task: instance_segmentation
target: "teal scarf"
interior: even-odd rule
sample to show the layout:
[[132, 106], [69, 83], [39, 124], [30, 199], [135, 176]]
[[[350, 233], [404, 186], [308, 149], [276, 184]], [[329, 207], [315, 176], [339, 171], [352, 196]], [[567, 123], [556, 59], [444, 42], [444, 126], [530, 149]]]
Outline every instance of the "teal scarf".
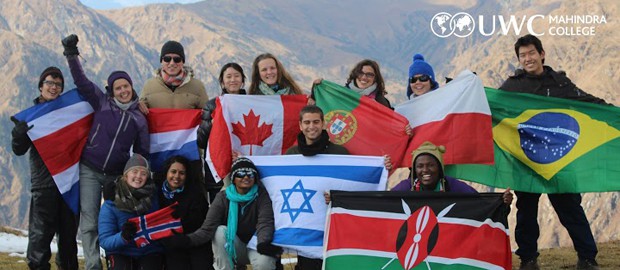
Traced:
[[259, 84], [259, 89], [263, 95], [286, 95], [290, 94], [290, 89], [289, 87], [281, 88], [280, 89], [278, 85], [271, 87], [262, 81], [260, 81]]
[[226, 196], [229, 201], [229, 208], [227, 224], [226, 241], [225, 248], [228, 254], [231, 261], [231, 265], [233, 265], [237, 258], [236, 253], [234, 242], [238, 225], [238, 204], [241, 202], [249, 202], [241, 209], [241, 213], [243, 216], [244, 209], [247, 205], [257, 197], [258, 193], [258, 188], [257, 184], [254, 184], [247, 194], [243, 195], [238, 193], [234, 185], [229, 185], [226, 189]]

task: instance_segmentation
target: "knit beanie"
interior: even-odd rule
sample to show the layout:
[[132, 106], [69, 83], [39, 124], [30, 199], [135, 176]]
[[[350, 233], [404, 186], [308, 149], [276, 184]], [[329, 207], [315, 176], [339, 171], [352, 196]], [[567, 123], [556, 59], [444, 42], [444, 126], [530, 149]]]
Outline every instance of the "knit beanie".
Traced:
[[179, 55], [182, 59], [183, 62], [185, 62], [185, 58], [184, 49], [182, 45], [179, 42], [170, 40], [165, 43], [162, 47], [160, 55], [160, 63], [166, 54], [173, 53]]
[[40, 74], [39, 82], [38, 83], [38, 87], [41, 88], [47, 76], [52, 75], [52, 77], [56, 77], [61, 79], [62, 81], [62, 88], [64, 91], [64, 77], [60, 69], [56, 67], [52, 66], [51, 66], [47, 68]]
[[[258, 171], [256, 167], [253, 162], [249, 159], [245, 157], [238, 157], [233, 163], [231, 169], [231, 179], [235, 177], [233, 176], [238, 172], [244, 172], [242, 171], [249, 172], [253, 172], [256, 176], [255, 181], [258, 182]], [[234, 185], [234, 181], [232, 181], [233, 183]]]
[[444, 166], [443, 155], [445, 152], [445, 148], [443, 145], [437, 146], [432, 143], [428, 141], [426, 141], [420, 145], [417, 149], [412, 152], [413, 157], [412, 162], [412, 168], [415, 169], [415, 162], [418, 157], [423, 154], [429, 154], [436, 158], [440, 164], [439, 164], [442, 170], [443, 173], [444, 169]]
[[123, 172], [123, 174], [125, 174], [130, 170], [133, 168], [137, 167], [141, 167], [145, 169], [149, 172], [149, 166], [148, 162], [142, 155], [135, 153], [134, 154], [127, 162]]
[[128, 74], [124, 71], [113, 71], [109, 76], [107, 80], [108, 85], [106, 88], [109, 95], [113, 96], [113, 85], [116, 80], [121, 79], [126, 79], [132, 87], [133, 90], [133, 84], [132, 80]]
[[[408, 79], [416, 75], [421, 74], [427, 75], [431, 77], [431, 90], [434, 90], [438, 88], [438, 84], [435, 79], [435, 75], [433, 69], [430, 64], [424, 61], [424, 58], [422, 54], [415, 54], [413, 57], [413, 61], [409, 68], [409, 77]], [[408, 87], [407, 88], [407, 98], [413, 93], [409, 83], [407, 83]]]

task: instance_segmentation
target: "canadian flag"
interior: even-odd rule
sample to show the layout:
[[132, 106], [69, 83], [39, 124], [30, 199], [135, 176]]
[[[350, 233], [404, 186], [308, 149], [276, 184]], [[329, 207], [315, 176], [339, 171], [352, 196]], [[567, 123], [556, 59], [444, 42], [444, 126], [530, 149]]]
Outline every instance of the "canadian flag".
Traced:
[[271, 96], [253, 95], [224, 95], [216, 98], [216, 108], [213, 119], [212, 128], [207, 147], [205, 159], [216, 181], [223, 179], [229, 171], [232, 163], [232, 151], [239, 151], [243, 156], [260, 155], [281, 155], [296, 142], [296, 138], [300, 131], [299, 124], [299, 112], [307, 103], [307, 95], [275, 95]]
[[447, 148], [444, 157], [445, 164], [493, 164], [494, 160], [491, 113], [482, 82], [472, 71], [464, 70], [455, 79], [446, 85], [436, 90], [410, 100], [395, 107], [395, 111], [403, 115], [408, 119], [413, 131], [413, 136], [407, 148], [405, 156], [402, 160], [401, 167], [412, 167], [412, 152], [424, 142], [429, 141], [437, 145], [443, 145]]

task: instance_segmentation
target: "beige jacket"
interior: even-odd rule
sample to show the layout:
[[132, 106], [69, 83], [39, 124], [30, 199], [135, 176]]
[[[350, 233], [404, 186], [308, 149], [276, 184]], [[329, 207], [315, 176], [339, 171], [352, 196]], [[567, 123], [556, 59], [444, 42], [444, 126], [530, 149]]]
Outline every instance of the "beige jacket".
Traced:
[[140, 100], [146, 103], [147, 107], [152, 108], [192, 109], [202, 109], [209, 99], [203, 83], [199, 80], [193, 77], [193, 72], [189, 67], [184, 67], [189, 75], [185, 78], [184, 82], [173, 91], [165, 84], [160, 74], [160, 69], [156, 70], [156, 74], [154, 77], [147, 80], [143, 89], [140, 95]]

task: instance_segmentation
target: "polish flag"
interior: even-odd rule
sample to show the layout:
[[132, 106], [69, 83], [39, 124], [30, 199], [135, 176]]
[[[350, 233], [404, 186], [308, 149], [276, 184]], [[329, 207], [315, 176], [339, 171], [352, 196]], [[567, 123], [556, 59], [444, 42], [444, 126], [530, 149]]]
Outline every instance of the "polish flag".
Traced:
[[184, 157], [191, 161], [200, 159], [197, 143], [197, 129], [200, 123], [202, 110], [198, 109], [172, 109], [154, 108], [149, 110], [147, 117], [150, 136], [150, 161], [153, 172], [159, 172], [167, 159], [172, 156], [179, 155]]
[[429, 141], [436, 145], [443, 145], [447, 148], [443, 157], [445, 164], [494, 164], [491, 112], [482, 83], [479, 77], [468, 70], [464, 70], [453, 81], [438, 89], [412, 99], [395, 107], [395, 111], [403, 115], [408, 119], [414, 135], [407, 148], [405, 157], [400, 165], [402, 167], [412, 167], [412, 152], [424, 142]]
[[299, 123], [299, 112], [307, 103], [307, 95], [273, 95], [269, 96], [257, 95], [224, 95], [217, 98], [213, 123], [206, 152], [206, 161], [217, 182], [223, 179], [229, 171], [232, 163], [232, 151], [239, 151], [243, 156], [262, 155], [281, 155], [290, 147], [295, 144], [297, 136], [300, 132]]
[[67, 204], [75, 214], [79, 214], [79, 161], [91, 127], [93, 118], [93, 110], [90, 104], [81, 97], [76, 90], [72, 89], [54, 100], [33, 106], [15, 115], [18, 120], [27, 122], [29, 126], [34, 126], [27, 133], [52, 176], [57, 187]]

